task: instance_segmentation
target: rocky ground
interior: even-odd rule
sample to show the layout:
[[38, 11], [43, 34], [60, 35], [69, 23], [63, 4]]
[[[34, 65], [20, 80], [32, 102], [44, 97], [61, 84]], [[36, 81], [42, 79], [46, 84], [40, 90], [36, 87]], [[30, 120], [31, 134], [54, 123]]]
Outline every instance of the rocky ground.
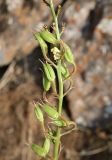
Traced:
[[[63, 37], [72, 48], [77, 65], [77, 73], [72, 77], [74, 89], [65, 97], [63, 106], [65, 114], [69, 119], [76, 121], [79, 127], [79, 131], [70, 134], [62, 138], [64, 148], [63, 149], [61, 155], [60, 160], [101, 160], [112, 160], [112, 81], [112, 8], [112, 4], [111, 0], [101, 1], [88, 1], [88, 0], [75, 2], [71, 0], [64, 4], [60, 19], [66, 23], [66, 28]], [[32, 31], [38, 28], [44, 23], [50, 25], [51, 21], [49, 14], [49, 11], [45, 5], [38, 0], [31, 0], [27, 1], [23, 0], [13, 0], [13, 4], [11, 0], [1, 0], [0, 3], [0, 68], [0, 160], [23, 160], [39, 159], [33, 153], [28, 145], [31, 141], [41, 143], [43, 137], [40, 126], [38, 124], [35, 119], [32, 101], [42, 97], [41, 71], [39, 70], [40, 64], [38, 60], [42, 55], [37, 43], [33, 40]], [[67, 90], [68, 84], [65, 84], [65, 91]], [[51, 94], [48, 98], [52, 101]], [[60, 1], [55, 1], [57, 5]]]

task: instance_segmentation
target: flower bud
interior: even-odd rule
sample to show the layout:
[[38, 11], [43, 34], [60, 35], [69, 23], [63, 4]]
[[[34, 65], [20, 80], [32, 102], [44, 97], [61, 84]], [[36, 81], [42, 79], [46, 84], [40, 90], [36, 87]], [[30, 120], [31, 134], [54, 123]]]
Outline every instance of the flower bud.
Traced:
[[51, 53], [52, 52], [54, 56], [54, 60], [59, 60], [61, 55], [60, 54], [60, 50], [56, 47], [55, 47], [51, 49]]

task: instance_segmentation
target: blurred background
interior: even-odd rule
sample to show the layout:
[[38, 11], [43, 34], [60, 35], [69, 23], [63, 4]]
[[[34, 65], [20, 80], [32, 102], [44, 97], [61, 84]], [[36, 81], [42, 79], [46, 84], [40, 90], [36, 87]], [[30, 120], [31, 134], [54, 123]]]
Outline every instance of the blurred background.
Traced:
[[[78, 68], [77, 72], [73, 77], [74, 88], [64, 99], [64, 103], [63, 107], [65, 116], [69, 119], [78, 123], [79, 131], [74, 132], [62, 138], [63, 144], [63, 149], [61, 153], [60, 160], [112, 160], [112, 0], [54, 0], [56, 6], [60, 3], [62, 3], [63, 7], [59, 20], [60, 30], [61, 28], [62, 22], [65, 22], [66, 26], [63, 38], [71, 47], [73, 51], [75, 60]], [[32, 35], [32, 32], [42, 25], [47, 24], [49, 27], [52, 23], [49, 10], [43, 2], [42, 0], [0, 0], [0, 160], [38, 160], [39, 158], [35, 156], [27, 144], [33, 142], [41, 143], [43, 138], [41, 128], [34, 115], [34, 108], [31, 102], [42, 97], [42, 75], [41, 75], [39, 59], [41, 56], [41, 51], [37, 43]], [[49, 92], [49, 100], [53, 102], [52, 96]], [[65, 84], [65, 90], [68, 88]]]

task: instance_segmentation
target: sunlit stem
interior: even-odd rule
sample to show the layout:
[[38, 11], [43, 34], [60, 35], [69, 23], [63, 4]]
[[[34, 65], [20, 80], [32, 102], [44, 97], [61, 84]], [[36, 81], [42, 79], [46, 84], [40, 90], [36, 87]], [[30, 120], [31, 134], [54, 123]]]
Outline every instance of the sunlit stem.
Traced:
[[[58, 111], [61, 117], [62, 108], [63, 98], [63, 82], [61, 72], [61, 60], [58, 60], [57, 65], [57, 69], [58, 83], [59, 87], [58, 85], [59, 91], [59, 98], [58, 107]], [[61, 129], [58, 127], [57, 126], [56, 137], [57, 137], [54, 145], [54, 156], [53, 154], [54, 160], [58, 160], [59, 156], [60, 140], [61, 135], [60, 134]], [[52, 0], [48, 1], [50, 2], [50, 7], [53, 18], [55, 25], [55, 31], [57, 39], [58, 40], [60, 40], [60, 34], [59, 29], [57, 16], [54, 9], [53, 1]]]

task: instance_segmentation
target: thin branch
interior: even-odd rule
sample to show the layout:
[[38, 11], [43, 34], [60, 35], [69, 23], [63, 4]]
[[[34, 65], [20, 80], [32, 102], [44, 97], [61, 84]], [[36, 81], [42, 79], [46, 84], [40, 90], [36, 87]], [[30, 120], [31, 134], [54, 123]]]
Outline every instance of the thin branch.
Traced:
[[46, 1], [48, 0], [43, 0], [44, 3], [49, 7], [50, 7], [50, 4]]

